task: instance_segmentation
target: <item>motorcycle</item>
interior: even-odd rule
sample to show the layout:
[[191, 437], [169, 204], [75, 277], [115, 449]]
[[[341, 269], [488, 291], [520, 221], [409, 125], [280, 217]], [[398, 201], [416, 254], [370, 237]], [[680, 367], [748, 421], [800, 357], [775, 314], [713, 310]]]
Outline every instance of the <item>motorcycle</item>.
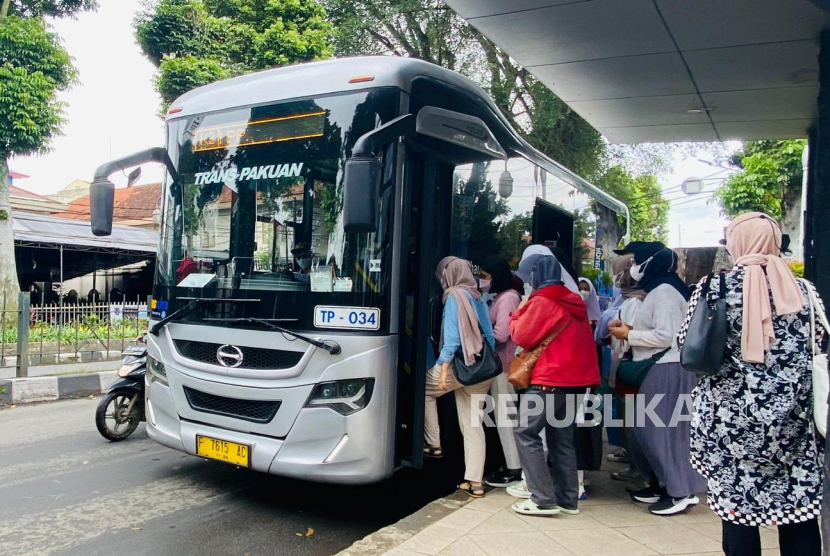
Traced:
[[100, 400], [96, 412], [95, 421], [98, 430], [103, 437], [114, 442], [123, 440], [130, 436], [136, 429], [141, 421], [145, 420], [144, 410], [146, 359], [147, 350], [146, 346], [137, 345], [126, 348], [122, 353], [122, 363], [118, 371], [119, 379], [112, 384], [104, 397]]

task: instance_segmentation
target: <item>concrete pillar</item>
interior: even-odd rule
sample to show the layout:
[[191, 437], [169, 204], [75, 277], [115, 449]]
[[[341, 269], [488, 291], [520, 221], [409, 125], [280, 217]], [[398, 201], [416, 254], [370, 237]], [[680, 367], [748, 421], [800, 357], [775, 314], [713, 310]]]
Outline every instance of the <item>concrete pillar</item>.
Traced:
[[810, 162], [809, 167], [804, 246], [805, 258], [805, 276], [815, 283], [823, 299], [830, 300], [830, 218], [827, 218], [827, 209], [830, 205], [830, 31], [823, 31], [820, 38], [819, 71], [820, 88], [818, 100], [818, 115], [816, 125], [810, 136]]

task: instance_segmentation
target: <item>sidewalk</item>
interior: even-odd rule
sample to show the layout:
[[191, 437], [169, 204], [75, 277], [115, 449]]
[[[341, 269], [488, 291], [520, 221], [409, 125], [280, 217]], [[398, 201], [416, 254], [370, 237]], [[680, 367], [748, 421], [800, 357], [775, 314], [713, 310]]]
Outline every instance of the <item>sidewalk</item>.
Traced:
[[[721, 556], [721, 521], [703, 502], [686, 513], [670, 517], [654, 516], [648, 512], [645, 505], [630, 502], [623, 483], [611, 480], [608, 473], [623, 466], [605, 464], [600, 472], [587, 472], [589, 499], [578, 504], [582, 514], [575, 516], [535, 517], [518, 515], [509, 508], [515, 500], [502, 489], [490, 490], [485, 497], [471, 502], [415, 534], [384, 554], [391, 556], [455, 555], [472, 556], [530, 556], [539, 555], [616, 556], [688, 554], [698, 556]], [[779, 555], [777, 534], [773, 527], [760, 530], [765, 556]]]

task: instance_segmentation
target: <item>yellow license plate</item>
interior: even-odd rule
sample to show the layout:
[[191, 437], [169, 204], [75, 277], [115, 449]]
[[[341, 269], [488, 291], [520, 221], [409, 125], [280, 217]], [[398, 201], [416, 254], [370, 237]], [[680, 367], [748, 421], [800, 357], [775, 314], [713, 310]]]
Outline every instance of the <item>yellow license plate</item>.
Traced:
[[237, 465], [249, 467], [250, 446], [204, 436], [197, 435], [197, 455], [230, 463]]

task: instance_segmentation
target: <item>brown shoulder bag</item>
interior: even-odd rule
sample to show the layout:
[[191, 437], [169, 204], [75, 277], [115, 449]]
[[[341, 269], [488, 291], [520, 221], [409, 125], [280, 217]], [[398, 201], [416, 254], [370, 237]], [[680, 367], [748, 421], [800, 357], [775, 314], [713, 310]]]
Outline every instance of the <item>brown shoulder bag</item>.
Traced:
[[511, 363], [508, 374], [508, 382], [518, 390], [524, 390], [529, 387], [534, 369], [543, 352], [560, 332], [561, 333], [570, 322], [569, 318], [562, 326], [555, 330], [549, 335], [535, 348], [531, 350], [524, 349], [517, 354]]

